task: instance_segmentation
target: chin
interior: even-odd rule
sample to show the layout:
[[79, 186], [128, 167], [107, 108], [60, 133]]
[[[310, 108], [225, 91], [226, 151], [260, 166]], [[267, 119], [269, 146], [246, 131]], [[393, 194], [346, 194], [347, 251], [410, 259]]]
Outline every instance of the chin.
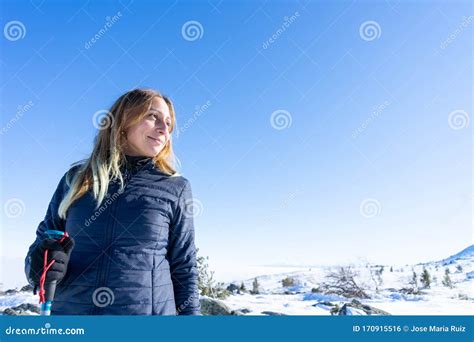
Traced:
[[159, 154], [162, 150], [163, 149], [160, 149], [152, 151], [149, 153], [149, 157], [154, 157]]

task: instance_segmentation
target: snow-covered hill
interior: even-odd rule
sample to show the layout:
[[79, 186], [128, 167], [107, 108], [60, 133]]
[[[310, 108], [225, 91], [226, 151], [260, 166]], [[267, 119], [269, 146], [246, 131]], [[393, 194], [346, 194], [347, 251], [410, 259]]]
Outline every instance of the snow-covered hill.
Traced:
[[[223, 301], [231, 311], [249, 315], [275, 314], [298, 315], [328, 315], [335, 311], [344, 314], [365, 314], [369, 311], [373, 314], [379, 314], [378, 309], [394, 315], [474, 315], [474, 244], [460, 252], [443, 260], [420, 263], [402, 266], [366, 264], [330, 266], [296, 267], [290, 272], [288, 267], [283, 268], [284, 272], [276, 273], [274, 267], [271, 274], [257, 276], [260, 294], [250, 294], [255, 278], [239, 280], [231, 283], [238, 287], [243, 283], [246, 290], [231, 295]], [[320, 290], [321, 283], [327, 282], [327, 275], [332, 272], [337, 272], [342, 267], [349, 267], [355, 275], [354, 279], [370, 298], [355, 298], [360, 304], [350, 304], [354, 298], [349, 298], [343, 295], [328, 294]], [[39, 299], [28, 289], [21, 290], [17, 289], [0, 293], [0, 312], [24, 304], [13, 311], [25, 314], [31, 314], [34, 308], [31, 304], [36, 305]], [[424, 287], [420, 278], [425, 269], [429, 275], [431, 282], [429, 287]], [[291, 279], [293, 285], [284, 287], [282, 283], [283, 278]], [[345, 303], [347, 307], [342, 311]], [[362, 307], [368, 305], [369, 309]]]
[[432, 263], [434, 264], [449, 265], [455, 264], [460, 265], [466, 265], [471, 263], [474, 258], [474, 245], [471, 245], [460, 252], [454, 255], [440, 261]]
[[[263, 311], [271, 311], [294, 315], [327, 315], [332, 307], [320, 303], [330, 302], [341, 307], [344, 303], [348, 303], [353, 299], [335, 295], [328, 295], [318, 291], [321, 282], [325, 282], [328, 273], [335, 272], [341, 267], [350, 267], [356, 275], [355, 279], [358, 285], [365, 289], [370, 299], [357, 298], [362, 302], [395, 315], [474, 315], [474, 244], [456, 254], [443, 260], [401, 266], [365, 264], [328, 267], [313, 266], [310, 268], [298, 269], [294, 271], [256, 277], [260, 286], [260, 294], [254, 295], [243, 293], [229, 296], [224, 302], [233, 310], [251, 311], [247, 314], [259, 314]], [[425, 268], [429, 275], [431, 282], [429, 287], [425, 287], [420, 279]], [[232, 282], [239, 286], [243, 283], [246, 289], [252, 289], [252, 284], [255, 278]], [[282, 280], [288, 277], [293, 278], [295, 286], [282, 287]], [[415, 272], [417, 285], [413, 280]], [[451, 282], [451, 287], [447, 280], [447, 276]]]

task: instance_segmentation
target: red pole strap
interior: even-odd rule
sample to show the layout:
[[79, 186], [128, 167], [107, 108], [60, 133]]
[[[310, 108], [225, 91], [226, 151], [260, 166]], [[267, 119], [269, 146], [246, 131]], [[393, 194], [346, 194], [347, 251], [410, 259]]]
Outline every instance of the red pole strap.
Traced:
[[47, 263], [48, 257], [47, 259], [48, 254], [48, 250], [45, 250], [44, 259], [44, 263], [43, 272], [40, 279], [39, 301], [40, 304], [45, 302], [45, 292], [44, 285], [46, 278], [46, 276], [47, 272], [50, 268], [55, 262], [55, 260], [51, 260], [51, 261], [48, 265]]
[[[44, 256], [44, 262], [43, 271], [40, 280], [39, 301], [40, 304], [45, 302], [46, 301], [45, 296], [45, 291], [44, 286], [47, 272], [55, 262], [54, 258], [49, 264], [47, 262], [48, 258], [48, 251], [46, 248]], [[59, 241], [59, 244], [63, 242], [65, 238], [69, 236], [67, 232], [66, 231]]]

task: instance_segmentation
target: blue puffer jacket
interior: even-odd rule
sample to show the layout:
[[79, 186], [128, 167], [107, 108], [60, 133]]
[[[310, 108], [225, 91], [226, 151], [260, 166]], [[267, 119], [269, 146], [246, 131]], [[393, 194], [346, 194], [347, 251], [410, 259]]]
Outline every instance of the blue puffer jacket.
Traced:
[[68, 188], [66, 178], [74, 173], [78, 167], [73, 167], [61, 180], [48, 208], [46, 216], [37, 229], [37, 238], [30, 248], [25, 261], [25, 271], [28, 279], [30, 253], [44, 236], [44, 232], [49, 229], [67, 231], [75, 240], [76, 244], [71, 256], [65, 277], [57, 286], [51, 315], [200, 315], [198, 292], [198, 277], [192, 208], [192, 195], [189, 181], [181, 176], [169, 176], [156, 169], [151, 158], [127, 157], [129, 166], [123, 169], [126, 182], [124, 191], [119, 193], [119, 183], [111, 181], [107, 196], [96, 211], [91, 190], [72, 204], [68, 211], [66, 221], [58, 217], [58, 207]]

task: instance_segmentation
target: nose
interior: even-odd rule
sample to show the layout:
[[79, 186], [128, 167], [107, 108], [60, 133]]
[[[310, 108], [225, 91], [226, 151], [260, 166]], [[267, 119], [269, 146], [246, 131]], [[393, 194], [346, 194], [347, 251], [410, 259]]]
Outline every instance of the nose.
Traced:
[[159, 120], [155, 120], [155, 130], [163, 134], [165, 134], [167, 133], [167, 129], [166, 122], [162, 119], [157, 119]]

